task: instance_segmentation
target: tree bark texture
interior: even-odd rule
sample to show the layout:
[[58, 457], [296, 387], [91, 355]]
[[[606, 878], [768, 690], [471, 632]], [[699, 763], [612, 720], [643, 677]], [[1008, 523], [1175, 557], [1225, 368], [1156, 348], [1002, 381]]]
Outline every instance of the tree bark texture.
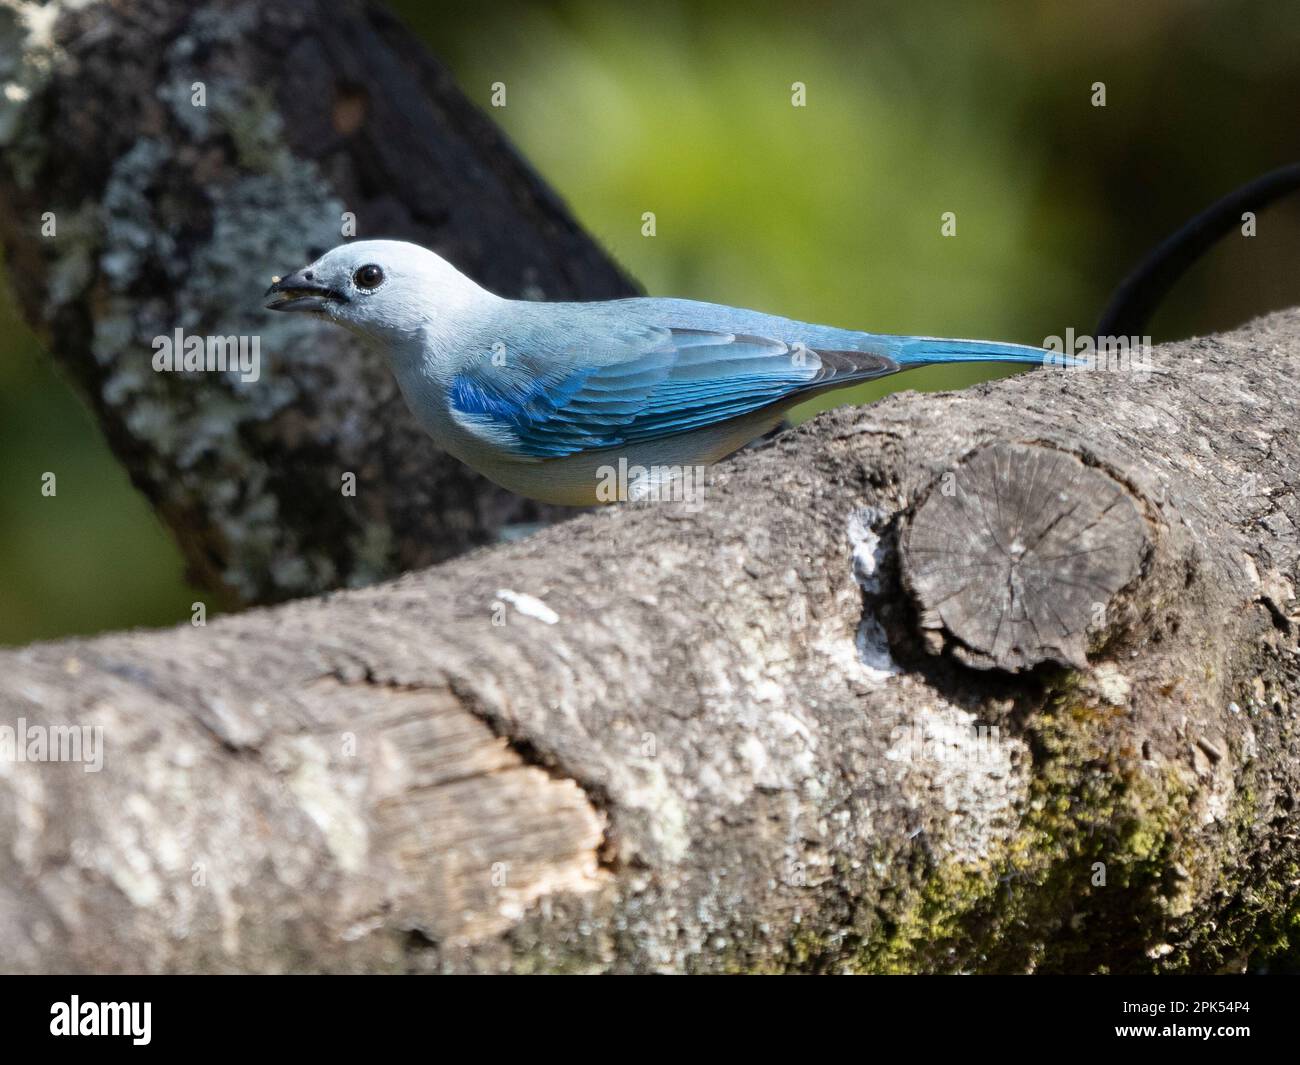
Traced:
[[[503, 525], [557, 516], [492, 485], [432, 446], [407, 411], [384, 362], [341, 329], [263, 310], [262, 294], [273, 274], [295, 269], [344, 239], [345, 211], [355, 216], [357, 236], [408, 239], [435, 249], [480, 282], [505, 295], [542, 298], [607, 298], [634, 293], [632, 284], [577, 226], [564, 206], [399, 23], [369, 3], [134, 0], [112, 4], [0, 2], [0, 230], [11, 280], [27, 318], [88, 400], [114, 451], [182, 545], [192, 579], [232, 605], [269, 602], [377, 580], [494, 540]], [[262, 362], [260, 379], [247, 383], [234, 374], [153, 372], [154, 339], [179, 329], [187, 336], [258, 337]], [[348, 473], [355, 476], [356, 495], [343, 495]]]
[[1228, 334], [1158, 347], [1153, 373], [1039, 370], [951, 395], [896, 394], [873, 406], [828, 413], [720, 467], [702, 502], [622, 505], [380, 585], [170, 630], [39, 645], [0, 653], [0, 724], [102, 726], [103, 770], [71, 762], [0, 761], [0, 956], [6, 969], [118, 971], [1234, 971], [1294, 934], [1299, 895], [1300, 625], [1294, 593], [1300, 562], [1300, 313], [1289, 311]]

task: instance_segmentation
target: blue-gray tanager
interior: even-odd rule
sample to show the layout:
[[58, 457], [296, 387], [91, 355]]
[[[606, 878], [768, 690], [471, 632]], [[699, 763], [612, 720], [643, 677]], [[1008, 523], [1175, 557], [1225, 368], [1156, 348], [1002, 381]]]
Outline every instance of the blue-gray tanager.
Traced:
[[375, 344], [386, 354], [409, 408], [438, 445], [501, 486], [536, 500], [579, 506], [608, 501], [609, 471], [625, 459], [625, 469], [678, 470], [712, 464], [774, 427], [791, 406], [820, 394], [919, 366], [953, 362], [1044, 363], [1051, 354], [1033, 347], [993, 342], [873, 334], [799, 322], [759, 312], [672, 298], [631, 298], [597, 302], [531, 302], [506, 299], [485, 290], [430, 250], [405, 242], [373, 240], [340, 245], [293, 275], [275, 279], [267, 293], [273, 310], [306, 312], [350, 329]]

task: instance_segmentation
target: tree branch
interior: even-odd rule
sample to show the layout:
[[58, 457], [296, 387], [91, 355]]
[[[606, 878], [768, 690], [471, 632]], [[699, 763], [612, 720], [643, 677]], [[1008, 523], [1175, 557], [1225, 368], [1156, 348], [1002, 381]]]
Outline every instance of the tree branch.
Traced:
[[1300, 629], [1294, 597], [1300, 516], [1300, 313], [1291, 311], [1228, 335], [1157, 348], [1154, 374], [1038, 371], [952, 395], [905, 395], [824, 416], [721, 468], [702, 505], [628, 504], [380, 586], [168, 631], [41, 645], [0, 654], [0, 723], [25, 727], [103, 726], [103, 765], [0, 761], [0, 957], [19, 970], [624, 970], [1113, 971], [1241, 969], [1254, 945], [1277, 946], [1297, 915]]
[[[263, 310], [261, 296], [273, 272], [293, 269], [344, 240], [345, 211], [356, 216], [356, 235], [405, 238], [435, 248], [476, 279], [502, 294], [551, 298], [608, 298], [632, 293], [633, 285], [580, 230], [561, 203], [394, 18], [368, 2], [178, 3], [159, 0], [87, 5], [0, 2], [0, 235], [23, 312], [90, 403], [110, 445], [181, 544], [194, 582], [220, 593], [228, 604], [263, 603], [379, 579], [494, 540], [502, 525], [557, 515], [494, 487], [431, 445], [405, 408], [387, 366], [351, 337], [326, 325]], [[158, 373], [151, 366], [155, 337], [173, 337], [178, 328], [187, 336], [256, 337], [261, 351], [260, 377], [249, 383], [234, 373]], [[346, 474], [355, 475], [356, 495], [343, 495]]]

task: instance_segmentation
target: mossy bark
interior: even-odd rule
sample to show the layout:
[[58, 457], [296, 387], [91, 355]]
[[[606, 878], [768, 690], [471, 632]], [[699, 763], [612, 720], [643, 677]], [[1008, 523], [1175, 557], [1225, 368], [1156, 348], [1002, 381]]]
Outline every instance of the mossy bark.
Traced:
[[[272, 275], [295, 269], [348, 236], [405, 238], [438, 250], [479, 281], [505, 295], [541, 298], [603, 298], [632, 294], [633, 285], [578, 227], [564, 206], [399, 23], [370, 3], [133, 0], [118, 5], [0, 0], [0, 239], [24, 314], [88, 401], [112, 448], [183, 547], [192, 579], [233, 605], [268, 602], [369, 582], [494, 541], [503, 525], [559, 516], [490, 484], [432, 446], [405, 408], [387, 367], [349, 335], [323, 324], [265, 311], [261, 297]], [[183, 335], [257, 338], [261, 375], [153, 372], [154, 339]]]
[[[1288, 312], [1225, 335], [1159, 347], [1153, 373], [1036, 371], [952, 395], [895, 395], [869, 408], [835, 410], [719, 468], [699, 505], [629, 504], [378, 586], [164, 632], [124, 634], [0, 653], [0, 722], [103, 726], [105, 768], [20, 762], [0, 777], [0, 958], [20, 970], [1236, 972], [1293, 941], [1300, 897], [1300, 625], [1294, 591], [1300, 565], [1300, 312]], [[1124, 492], [1143, 534], [1115, 541], [1134, 575], [1090, 610], [1061, 617], [1067, 641], [1012, 649], [993, 638], [976, 658], [915, 583], [909, 528], [928, 499], [990, 449], [1052, 449], [1101, 474], [1052, 486], [1074, 508]], [[998, 563], [987, 602], [1020, 602], [1004, 589], [1012, 565]]]

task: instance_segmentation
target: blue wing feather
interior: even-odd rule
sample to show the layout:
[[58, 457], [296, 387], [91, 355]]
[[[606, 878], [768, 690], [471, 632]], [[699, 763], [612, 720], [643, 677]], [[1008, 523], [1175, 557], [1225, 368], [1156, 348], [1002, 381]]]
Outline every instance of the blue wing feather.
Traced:
[[518, 316], [510, 356], [499, 366], [486, 354], [468, 357], [450, 382], [450, 409], [465, 428], [522, 457], [548, 458], [657, 439], [706, 427], [780, 403], [790, 404], [808, 396], [921, 365], [959, 361], [1040, 362], [1045, 353], [1039, 349], [995, 342], [868, 334], [792, 321], [754, 312], [688, 301], [635, 299], [588, 304], [512, 304]]
[[883, 356], [852, 352], [851, 365], [769, 338], [692, 329], [656, 329], [642, 343], [642, 351], [621, 361], [572, 368], [573, 359], [554, 359], [550, 368], [542, 367], [540, 359], [518, 358], [507, 369], [486, 358], [462, 369], [450, 388], [451, 407], [462, 415], [505, 430], [518, 454], [544, 458], [656, 439], [696, 429], [747, 414], [828, 383], [832, 377], [859, 380], [895, 371], [897, 364]]

